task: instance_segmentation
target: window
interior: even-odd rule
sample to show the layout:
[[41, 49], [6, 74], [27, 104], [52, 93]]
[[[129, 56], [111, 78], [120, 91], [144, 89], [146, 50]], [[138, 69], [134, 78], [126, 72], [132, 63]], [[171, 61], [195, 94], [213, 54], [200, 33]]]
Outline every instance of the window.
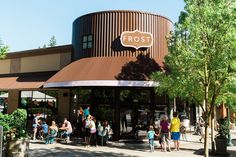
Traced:
[[93, 40], [93, 36], [91, 35], [87, 35], [83, 36], [83, 44], [82, 45], [83, 49], [91, 49], [92, 47]]

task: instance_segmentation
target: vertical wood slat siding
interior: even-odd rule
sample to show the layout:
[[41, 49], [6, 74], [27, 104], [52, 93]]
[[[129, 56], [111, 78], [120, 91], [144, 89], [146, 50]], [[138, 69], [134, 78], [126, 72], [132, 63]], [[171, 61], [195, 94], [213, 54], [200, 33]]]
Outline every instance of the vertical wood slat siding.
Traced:
[[[130, 11], [104, 11], [85, 15], [75, 20], [73, 27], [73, 35], [72, 42], [75, 49], [74, 59], [77, 59], [87, 57], [99, 57], [122, 56], [127, 56], [131, 57], [133, 56], [137, 56], [141, 53], [145, 54], [149, 54], [151, 58], [162, 60], [167, 53], [168, 52], [166, 40], [166, 35], [168, 35], [172, 25], [171, 21], [164, 17], [158, 15], [140, 12]], [[149, 48], [145, 49], [140, 49], [136, 50], [133, 48], [125, 48], [120, 45], [119, 38], [123, 31], [133, 31], [138, 30], [145, 32], [149, 32], [153, 34], [153, 46]], [[93, 49], [82, 50], [82, 39], [83, 35], [87, 35], [92, 33], [93, 37]], [[118, 49], [114, 49], [114, 47], [118, 47]]]

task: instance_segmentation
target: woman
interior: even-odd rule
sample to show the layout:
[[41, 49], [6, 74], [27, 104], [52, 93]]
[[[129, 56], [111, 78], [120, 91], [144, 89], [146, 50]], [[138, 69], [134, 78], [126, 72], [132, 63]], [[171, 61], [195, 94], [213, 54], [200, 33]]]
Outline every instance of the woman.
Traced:
[[50, 127], [49, 126], [49, 131], [47, 136], [46, 139], [46, 144], [53, 143], [54, 142], [54, 138], [57, 136], [58, 128], [56, 125], [55, 121], [52, 121], [52, 123]]
[[166, 151], [166, 147], [168, 147], [168, 151], [171, 151], [169, 142], [170, 138], [169, 127], [168, 119], [166, 115], [164, 115], [161, 117], [160, 128], [160, 133], [162, 144], [161, 142], [163, 150], [164, 151]]
[[90, 145], [90, 128], [92, 127], [91, 123], [92, 119], [92, 116], [90, 115], [88, 116], [87, 117], [84, 123], [84, 127], [85, 141], [86, 147], [89, 147]]
[[95, 125], [96, 121], [95, 117], [91, 117], [90, 125], [91, 125], [90, 129], [90, 133], [89, 142], [91, 146], [97, 146], [96, 131], [96, 123]]
[[179, 151], [180, 150], [179, 146], [180, 144], [179, 139], [180, 141], [180, 124], [181, 126], [180, 120], [177, 115], [177, 112], [174, 112], [173, 115], [173, 119], [171, 121], [171, 128], [170, 126], [171, 130], [170, 128], [171, 132], [171, 138], [174, 142], [175, 151]]

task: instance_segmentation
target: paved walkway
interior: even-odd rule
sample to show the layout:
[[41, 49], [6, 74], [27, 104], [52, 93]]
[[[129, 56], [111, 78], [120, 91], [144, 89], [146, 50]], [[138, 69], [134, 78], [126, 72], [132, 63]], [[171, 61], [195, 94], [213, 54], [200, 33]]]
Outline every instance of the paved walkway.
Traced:
[[[152, 154], [149, 150], [149, 147], [147, 143], [139, 142], [140, 143], [134, 142], [112, 142], [107, 145], [109, 146], [100, 147], [102, 146], [96, 147], [91, 147], [87, 148], [80, 144], [71, 143], [69, 144], [65, 144], [57, 143], [46, 145], [42, 142], [32, 143], [30, 145], [30, 152], [29, 157], [39, 157], [43, 156], [48, 157], [60, 157], [58, 156], [65, 157], [131, 157], [129, 156], [136, 157], [155, 157], [159, 156], [164, 157], [200, 157], [199, 153], [203, 152], [203, 143], [199, 143], [199, 136], [195, 135], [187, 134], [188, 141], [181, 141], [181, 150], [179, 151], [166, 152], [162, 152], [157, 146], [155, 150]], [[235, 145], [226, 149], [231, 153], [230, 157], [236, 157], [236, 129], [232, 133], [232, 140]]]

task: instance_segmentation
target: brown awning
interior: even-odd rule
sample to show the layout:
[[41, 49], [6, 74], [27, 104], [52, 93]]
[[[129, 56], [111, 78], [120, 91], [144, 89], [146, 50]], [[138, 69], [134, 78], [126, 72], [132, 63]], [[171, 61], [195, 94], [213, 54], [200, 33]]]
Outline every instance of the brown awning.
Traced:
[[7, 90], [20, 89], [18, 90], [27, 89], [36, 89], [41, 88], [44, 83], [52, 76], [57, 72], [38, 72], [36, 73], [30, 73], [12, 74], [1, 74], [0, 77], [0, 90]]
[[[136, 65], [137, 59], [136, 57], [96, 57], [92, 58], [84, 58], [73, 62], [64, 68], [48, 80], [44, 85], [45, 88], [52, 87], [64, 87], [87, 86], [132, 86], [149, 87], [154, 85], [153, 81], [151, 81], [147, 78], [143, 79], [138, 79], [133, 78], [129, 79], [120, 79], [119, 76], [123, 71], [124, 67], [132, 63]], [[133, 65], [131, 64], [131, 69]]]

